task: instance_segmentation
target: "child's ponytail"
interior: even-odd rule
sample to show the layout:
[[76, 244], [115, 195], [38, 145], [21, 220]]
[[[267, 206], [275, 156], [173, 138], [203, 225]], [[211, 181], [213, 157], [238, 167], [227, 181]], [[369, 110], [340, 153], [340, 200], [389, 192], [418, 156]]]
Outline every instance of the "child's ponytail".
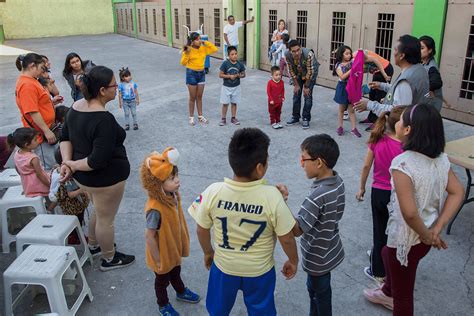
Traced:
[[22, 127], [17, 129], [12, 133], [10, 133], [7, 137], [7, 145], [8, 149], [12, 149], [16, 146], [20, 148], [22, 148], [31, 143], [35, 137], [39, 134], [35, 129]]
[[406, 107], [404, 106], [395, 106], [390, 112], [386, 112], [382, 113], [375, 123], [374, 127], [369, 137], [368, 144], [374, 144], [381, 140], [383, 136], [387, 131], [395, 134], [395, 124], [399, 121], [402, 114]]
[[387, 121], [390, 114], [390, 112], [383, 112], [376, 121], [370, 135], [368, 142], [368, 144], [374, 144], [378, 142], [383, 136], [385, 133]]

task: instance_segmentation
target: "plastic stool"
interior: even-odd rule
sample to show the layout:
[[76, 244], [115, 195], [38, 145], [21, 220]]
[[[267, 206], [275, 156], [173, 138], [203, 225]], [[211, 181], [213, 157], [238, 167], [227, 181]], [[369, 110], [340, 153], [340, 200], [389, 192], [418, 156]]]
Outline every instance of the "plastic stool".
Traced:
[[0, 189], [4, 188], [8, 188], [8, 187], [21, 185], [21, 179], [19, 175], [15, 169], [11, 168], [7, 169], [2, 170], [4, 171], [0, 171]]
[[77, 217], [72, 215], [54, 215], [40, 214], [27, 224], [16, 236], [16, 241], [17, 257], [24, 251], [24, 245], [43, 244], [61, 246], [65, 246], [68, 237], [75, 229], [81, 242], [81, 248], [84, 249], [80, 261], [82, 267], [89, 258], [91, 265], [93, 264], [93, 259], [86, 241], [81, 227]]
[[[93, 297], [82, 269], [75, 250], [73, 247], [42, 245], [31, 245], [12, 263], [4, 273], [5, 315], [11, 315], [14, 309], [28, 288], [28, 285], [39, 285], [45, 288], [50, 307], [52, 313], [56, 313], [62, 316], [75, 315], [87, 294], [91, 302]], [[62, 282], [62, 277], [66, 271], [74, 262], [83, 286], [80, 294], [71, 309], [68, 308]], [[11, 287], [15, 284], [27, 285], [13, 301]]]
[[2, 253], [10, 253], [10, 244], [16, 240], [15, 235], [10, 234], [8, 227], [8, 210], [14, 208], [30, 207], [34, 208], [36, 214], [45, 214], [46, 210], [43, 199], [42, 197], [27, 197], [23, 195], [23, 190], [22, 186], [15, 186], [7, 189], [2, 199], [0, 199], [0, 209], [2, 236]]

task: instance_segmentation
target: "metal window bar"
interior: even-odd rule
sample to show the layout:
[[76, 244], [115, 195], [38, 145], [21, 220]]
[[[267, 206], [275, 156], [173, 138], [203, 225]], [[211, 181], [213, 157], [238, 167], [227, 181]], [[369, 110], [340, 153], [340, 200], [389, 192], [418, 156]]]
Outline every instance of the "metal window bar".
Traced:
[[[203, 26], [205, 22], [204, 14], [204, 10], [203, 8], [199, 8], [199, 23], [198, 28], [202, 27], [201, 26], [202, 24]], [[203, 27], [203, 32], [205, 35], [204, 27], [204, 25]]]
[[128, 13], [126, 9], [125, 10], [125, 16], [126, 24], [126, 28], [127, 32], [129, 27], [128, 26]]
[[153, 18], [154, 32], [155, 37], [157, 34], [157, 22], [156, 9], [153, 9]]
[[190, 30], [191, 28], [191, 24], [190, 9], [188, 8], [186, 8], [186, 14], [185, 12], [186, 18], [186, 25]]
[[162, 36], [165, 37], [167, 36], [166, 31], [166, 13], [165, 9], [162, 9]]
[[214, 11], [214, 43], [216, 47], [221, 47], [221, 39], [220, 32], [221, 34], [220, 27], [220, 10], [219, 8], [215, 8]]
[[123, 9], [120, 9], [120, 31], [123, 27]]
[[180, 28], [179, 21], [179, 12], [177, 8], [174, 9], [175, 25], [175, 38], [178, 39], [180, 38], [180, 31], [179, 33]]
[[342, 45], [344, 45], [345, 37], [346, 12], [333, 12], [332, 25], [332, 30], [330, 50], [330, 57], [329, 70], [332, 72], [335, 64], [335, 56], [334, 52]]
[[117, 26], [117, 31], [120, 27], [120, 20], [119, 13], [119, 9], [115, 9], [115, 14], [117, 23], [116, 28]]
[[142, 30], [142, 26], [141, 21], [142, 23], [141, 16], [141, 11], [142, 10], [138, 9], [138, 29], [141, 34]]
[[149, 23], [148, 16], [148, 9], [145, 9], [145, 26], [146, 34], [149, 34], [149, 26], [148, 23], [149, 25], [148, 21]]
[[304, 10], [298, 10], [297, 13], [297, 34], [296, 38], [302, 47], [306, 47], [307, 27], [308, 11]]
[[131, 9], [129, 9], [130, 21], [131, 30], [133, 33], [134, 29], [133, 16], [133, 10]]
[[269, 28], [268, 30], [269, 34], [268, 47], [270, 48], [272, 44], [273, 31], [276, 29], [277, 29], [277, 10], [269, 10]]
[[377, 27], [376, 38], [375, 52], [384, 58], [390, 61], [391, 57], [391, 52], [392, 46], [395, 21], [395, 14], [385, 13], [378, 13]]
[[463, 73], [462, 77], [461, 86], [459, 97], [465, 99], [472, 100], [474, 95], [474, 54], [474, 15], [471, 19], [470, 30], [467, 44], [466, 55], [464, 61]]

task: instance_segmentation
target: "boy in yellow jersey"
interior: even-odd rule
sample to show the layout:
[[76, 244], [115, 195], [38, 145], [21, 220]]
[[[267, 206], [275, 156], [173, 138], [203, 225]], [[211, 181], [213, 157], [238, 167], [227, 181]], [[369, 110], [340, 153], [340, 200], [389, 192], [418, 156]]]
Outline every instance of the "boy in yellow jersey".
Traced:
[[[289, 280], [296, 274], [298, 261], [296, 244], [292, 231], [295, 221], [282, 195], [276, 187], [268, 185], [263, 178], [268, 166], [268, 149], [270, 140], [266, 134], [255, 128], [244, 128], [236, 131], [231, 140], [228, 151], [229, 162], [234, 172], [234, 177], [211, 185], [200, 195], [188, 210], [197, 223], [197, 235], [204, 253], [205, 267], [210, 270], [206, 303], [207, 310], [211, 316], [225, 316], [229, 314], [234, 304], [238, 290], [242, 290], [249, 316], [276, 316], [274, 294], [276, 275], [274, 265], [274, 249], [277, 236], [288, 259], [283, 266], [282, 273]], [[213, 227], [214, 249], [211, 243], [210, 228]]]

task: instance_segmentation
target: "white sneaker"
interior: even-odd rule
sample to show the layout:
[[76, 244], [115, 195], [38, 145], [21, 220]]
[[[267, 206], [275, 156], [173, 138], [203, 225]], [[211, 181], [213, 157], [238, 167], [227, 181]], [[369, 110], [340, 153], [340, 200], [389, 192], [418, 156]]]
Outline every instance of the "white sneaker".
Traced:
[[348, 120], [349, 118], [349, 116], [348, 111], [344, 111], [343, 120]]
[[369, 258], [371, 257], [371, 249], [368, 249], [370, 250], [366, 250], [368, 251], [366, 252]]
[[271, 126], [275, 129], [279, 129], [279, 127], [278, 123], [273, 123]]
[[278, 125], [278, 129], [282, 129], [284, 127], [281, 123], [277, 123]]

